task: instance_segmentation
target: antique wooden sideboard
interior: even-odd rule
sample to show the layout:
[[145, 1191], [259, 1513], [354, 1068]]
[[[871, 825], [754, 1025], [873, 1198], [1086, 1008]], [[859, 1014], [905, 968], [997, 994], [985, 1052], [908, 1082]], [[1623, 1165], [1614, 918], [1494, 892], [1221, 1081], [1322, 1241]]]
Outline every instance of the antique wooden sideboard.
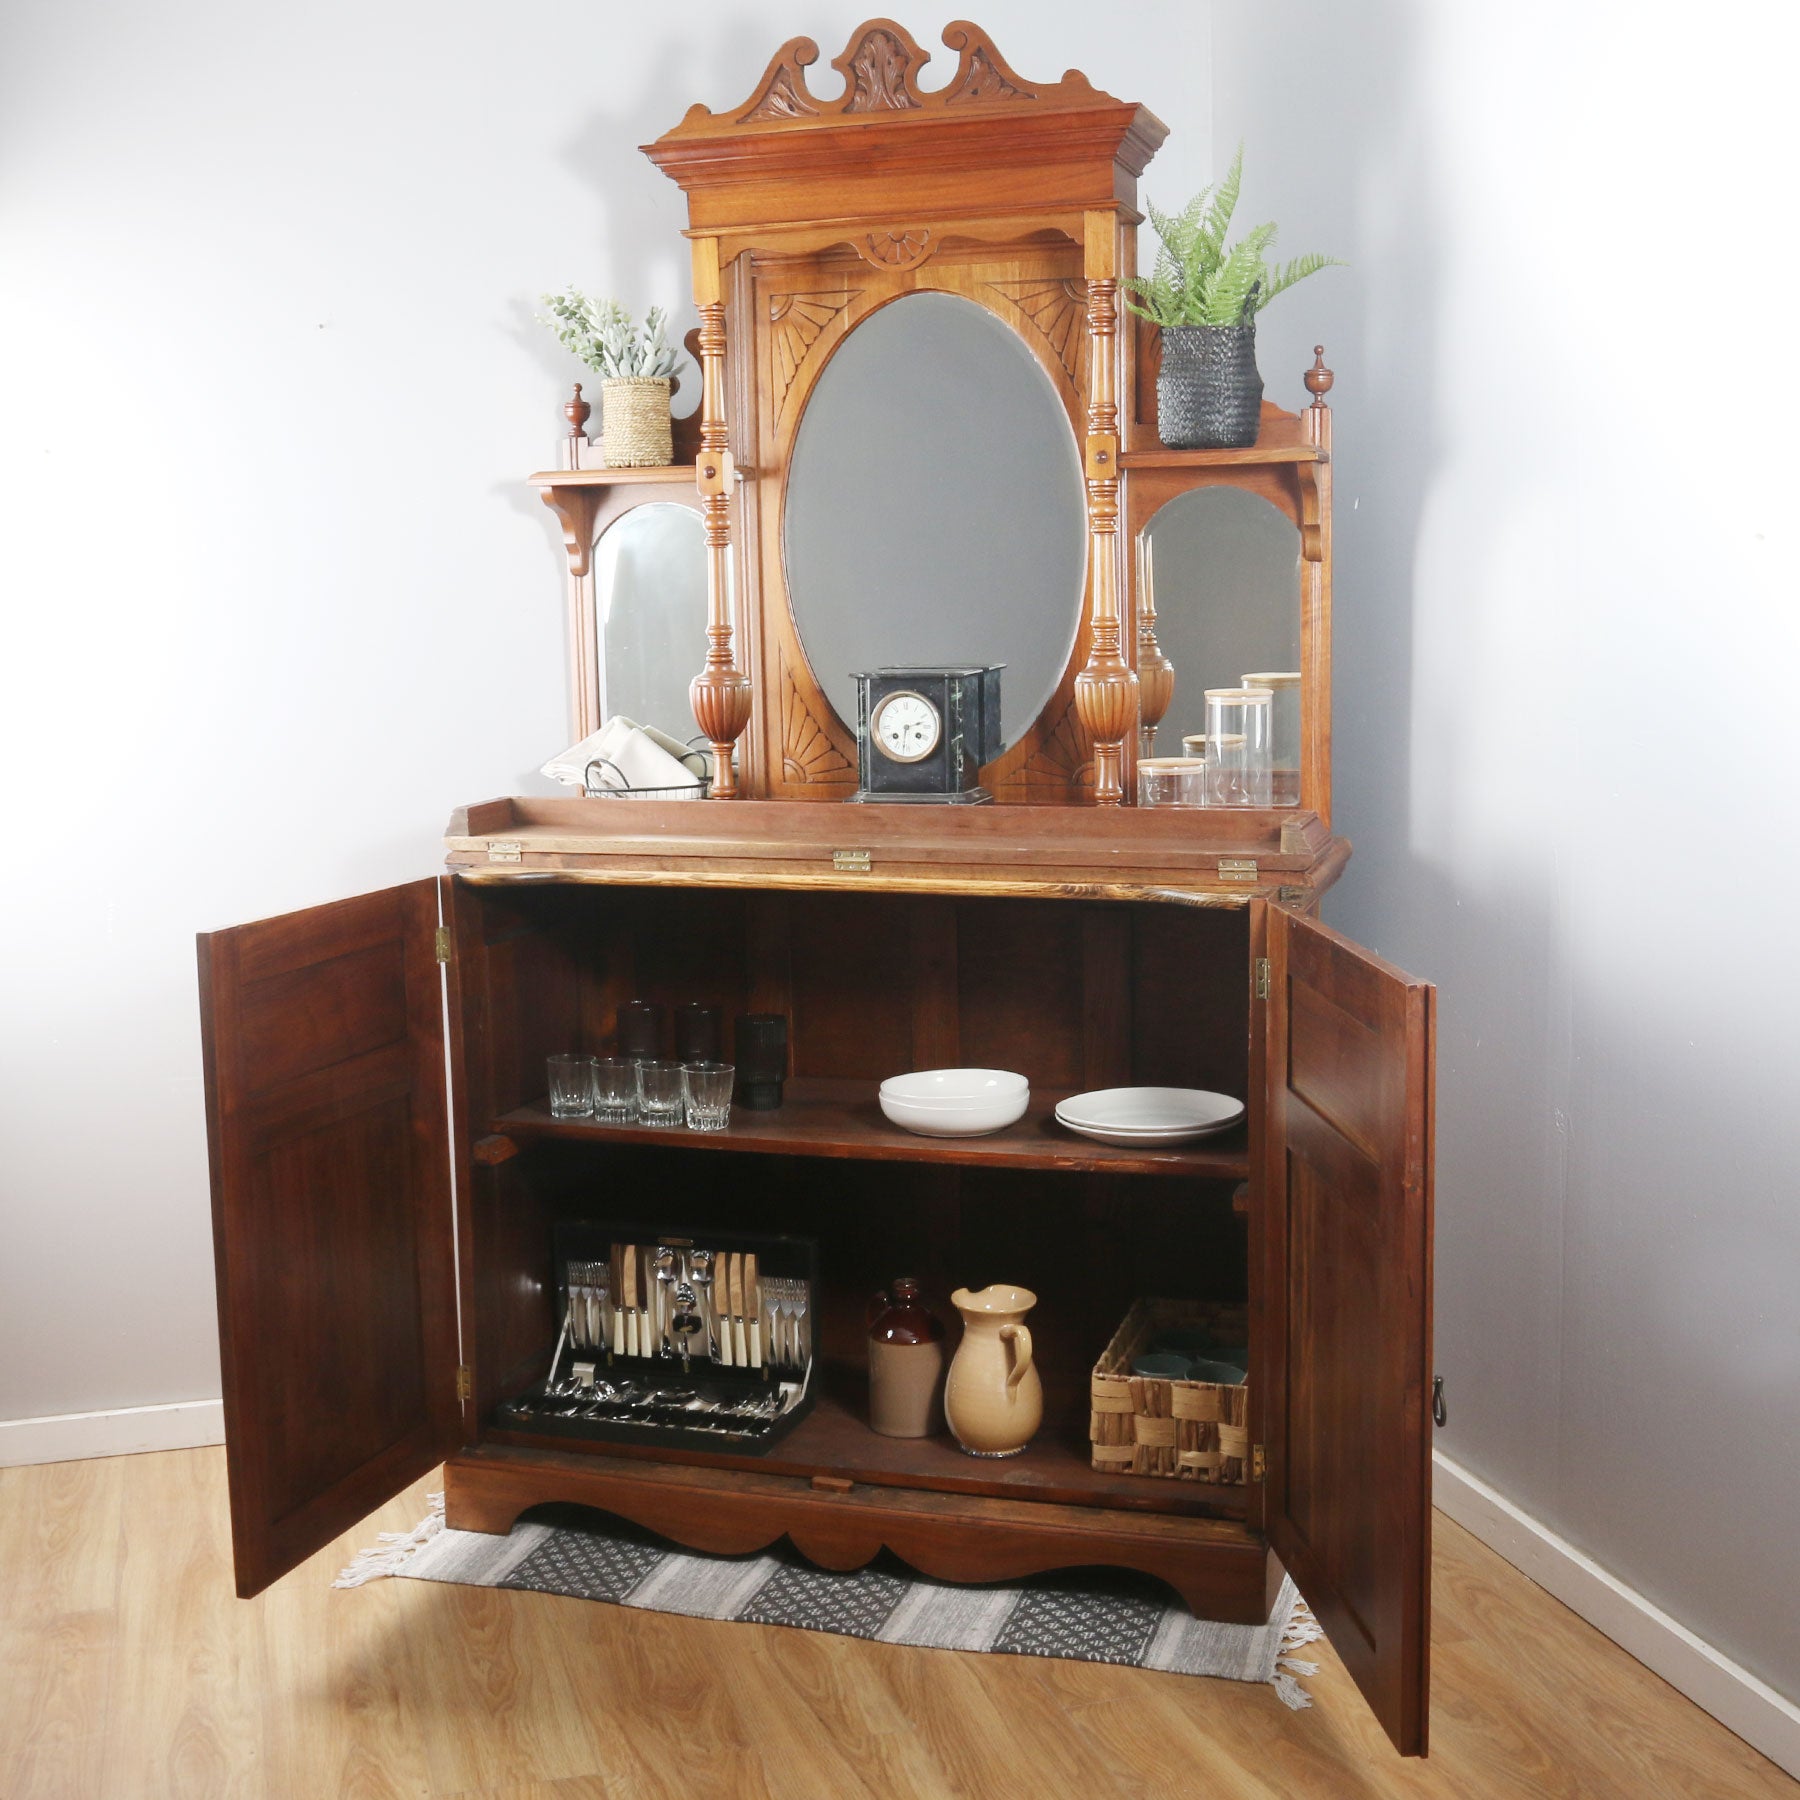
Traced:
[[[675, 478], [699, 490], [710, 609], [693, 709], [716, 755], [715, 798], [698, 803], [508, 798], [459, 811], [447, 832], [448, 874], [202, 937], [200, 961], [231, 1497], [239, 1592], [254, 1594], [441, 1460], [452, 1526], [502, 1532], [533, 1504], [579, 1501], [707, 1551], [746, 1552], [785, 1537], [823, 1566], [858, 1567], [885, 1548], [933, 1576], [981, 1581], [1085, 1564], [1146, 1570], [1217, 1619], [1261, 1620], [1285, 1566], [1401, 1751], [1427, 1741], [1433, 992], [1320, 924], [1317, 905], [1350, 853], [1330, 827], [1330, 378], [1318, 364], [1301, 414], [1269, 406], [1249, 451], [1164, 451], [1155, 436], [1154, 334], [1121, 325], [1117, 277], [1133, 268], [1137, 178], [1164, 128], [1076, 75], [1030, 83], [970, 24], [947, 29], [958, 67], [942, 88], [919, 84], [925, 53], [898, 25], [874, 20], [836, 61], [842, 94], [815, 93], [808, 40], [784, 45], [747, 101], [721, 114], [698, 108], [647, 151], [688, 193], [704, 391], [693, 467], [680, 474], [563, 469], [533, 478], [561, 522], [582, 608], [597, 532]], [[796, 434], [832, 352], [879, 309], [919, 292], [951, 294], [994, 317], [1027, 349], [1068, 417], [1086, 544], [1050, 696], [983, 773], [991, 807], [851, 806], [856, 739], [827, 695], [789, 593], [783, 522]], [[558, 1332], [549, 1243], [558, 1220], [648, 1216], [703, 1228], [804, 1232], [821, 1245], [820, 1395], [813, 1413], [763, 1456], [568, 1441], [501, 1425], [496, 1408], [543, 1376]], [[1132, 805], [1141, 727], [1161, 717], [1175, 679], [1124, 549], [1175, 498], [1220, 487], [1254, 494], [1291, 526], [1304, 737], [1296, 806], [1185, 811]], [[999, 1279], [1033, 1288], [1047, 1422], [1023, 1456], [977, 1462], [945, 1439], [880, 1438], [866, 1426], [862, 1301], [901, 1269], [936, 1291]], [[1087, 1371], [1131, 1301], [1151, 1293], [1248, 1306], [1250, 1453], [1241, 1484], [1148, 1479], [1090, 1465]], [[706, 1135], [552, 1118], [544, 1102], [546, 1054], [612, 1048], [616, 1008], [631, 998], [787, 1014], [792, 1067], [783, 1106]], [[1132, 1083], [1205, 1087], [1246, 1099], [1241, 1131], [1155, 1150], [1077, 1138], [1049, 1117], [1060, 1095]], [[1020, 1070], [1034, 1089], [1027, 1118], [992, 1138], [913, 1137], [880, 1116], [875, 1085], [896, 1071], [962, 1065]], [[592, 621], [575, 620], [576, 666], [592, 659]]]

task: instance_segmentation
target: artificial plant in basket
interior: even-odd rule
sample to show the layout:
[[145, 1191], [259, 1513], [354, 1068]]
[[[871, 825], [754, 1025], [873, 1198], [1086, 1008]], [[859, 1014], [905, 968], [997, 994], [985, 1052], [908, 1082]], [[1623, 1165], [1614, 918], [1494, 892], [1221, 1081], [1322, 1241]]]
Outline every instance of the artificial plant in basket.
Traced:
[[1278, 267], [1265, 260], [1277, 237], [1274, 223], [1259, 225], [1230, 246], [1226, 241], [1239, 193], [1244, 153], [1241, 144], [1230, 169], [1218, 186], [1198, 193], [1178, 215], [1166, 215], [1150, 204], [1147, 210], [1161, 242], [1151, 276], [1121, 278], [1129, 309], [1162, 327], [1162, 356], [1158, 384], [1159, 435], [1166, 446], [1177, 448], [1225, 448], [1253, 446], [1258, 436], [1262, 386], [1255, 359], [1255, 317], [1278, 293], [1339, 260], [1313, 253]]
[[573, 287], [541, 298], [549, 313], [543, 322], [551, 326], [560, 342], [602, 378], [602, 447], [607, 467], [667, 466], [673, 459], [670, 401], [679, 353], [666, 343], [666, 311], [652, 306], [640, 327], [622, 305], [611, 299], [592, 300]]

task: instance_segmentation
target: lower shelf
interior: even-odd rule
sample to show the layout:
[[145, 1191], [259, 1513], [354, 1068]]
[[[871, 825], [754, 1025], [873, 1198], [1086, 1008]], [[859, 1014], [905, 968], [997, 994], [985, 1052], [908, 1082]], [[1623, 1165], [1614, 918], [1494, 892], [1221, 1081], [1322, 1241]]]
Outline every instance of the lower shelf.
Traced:
[[487, 1440], [512, 1447], [554, 1449], [578, 1457], [618, 1457], [638, 1462], [767, 1473], [786, 1476], [840, 1478], [859, 1483], [1196, 1518], [1243, 1518], [1246, 1508], [1245, 1488], [1108, 1473], [1091, 1468], [1085, 1416], [1051, 1418], [1023, 1454], [1000, 1460], [971, 1458], [946, 1435], [927, 1439], [893, 1439], [872, 1432], [862, 1414], [826, 1385], [812, 1413], [765, 1455], [742, 1456], [603, 1442], [571, 1448], [567, 1440], [508, 1430], [489, 1430]]
[[1112, 1567], [1136, 1570], [1167, 1582], [1197, 1615], [1234, 1623], [1261, 1623], [1270, 1614], [1275, 1566], [1263, 1540], [1241, 1523], [855, 1483], [822, 1487], [800, 1476], [488, 1445], [446, 1462], [446, 1522], [455, 1529], [503, 1533], [529, 1508], [554, 1502], [586, 1505], [649, 1529], [685, 1547], [713, 1554], [749, 1554], [785, 1538], [813, 1563], [838, 1571], [862, 1567], [886, 1549], [926, 1576], [962, 1583], [1007, 1580], [1064, 1568]]

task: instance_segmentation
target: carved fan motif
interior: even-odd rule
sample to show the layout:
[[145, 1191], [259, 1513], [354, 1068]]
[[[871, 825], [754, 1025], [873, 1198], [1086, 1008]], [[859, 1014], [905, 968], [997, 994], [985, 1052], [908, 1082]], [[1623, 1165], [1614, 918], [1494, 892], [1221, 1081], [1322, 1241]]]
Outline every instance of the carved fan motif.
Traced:
[[787, 68], [780, 68], [754, 106], [740, 117], [739, 124], [769, 119], [792, 119], [817, 115], [819, 111], [804, 90], [803, 81]]
[[916, 231], [872, 233], [856, 245], [859, 254], [876, 267], [897, 270], [906, 270], [917, 266], [930, 256], [934, 247], [931, 243], [931, 232], [927, 227]]
[[831, 293], [775, 295], [770, 298], [770, 318], [772, 325], [772, 373], [774, 385], [774, 418], [781, 419], [791, 387], [814, 344], [857, 295], [858, 290]]
[[961, 80], [945, 94], [946, 105], [986, 100], [1035, 98], [1033, 92], [1009, 78], [1010, 71], [1003, 73], [1003, 66], [989, 44], [982, 42], [976, 44], [967, 54]]
[[1081, 367], [1086, 345], [1086, 286], [1081, 280], [1057, 279], [995, 282], [987, 285], [1014, 304], [1051, 347], [1077, 391], [1082, 388]]
[[798, 690], [784, 655], [780, 657], [783, 780], [795, 786], [853, 776], [855, 769], [811, 713]]
[[911, 70], [929, 57], [893, 30], [879, 26], [870, 29], [850, 53], [832, 66], [843, 68], [850, 86], [849, 97], [842, 110], [847, 113], [908, 110], [920, 107], [923, 102], [913, 88]]
[[1091, 784], [1093, 780], [1093, 767], [1086, 738], [1081, 727], [1072, 697], [1056, 726], [1031, 755], [1015, 777], [1017, 782], [1029, 790], [1055, 789], [1064, 791]]

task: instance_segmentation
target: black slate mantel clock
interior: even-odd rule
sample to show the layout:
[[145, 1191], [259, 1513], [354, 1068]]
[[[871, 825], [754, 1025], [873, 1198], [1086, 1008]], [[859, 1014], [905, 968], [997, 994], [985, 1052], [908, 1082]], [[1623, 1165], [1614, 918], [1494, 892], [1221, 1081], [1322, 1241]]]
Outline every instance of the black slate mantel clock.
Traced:
[[855, 674], [858, 696], [859, 790], [849, 798], [856, 802], [989, 804], [994, 797], [979, 784], [979, 770], [1001, 753], [1000, 666], [975, 667], [883, 668]]

